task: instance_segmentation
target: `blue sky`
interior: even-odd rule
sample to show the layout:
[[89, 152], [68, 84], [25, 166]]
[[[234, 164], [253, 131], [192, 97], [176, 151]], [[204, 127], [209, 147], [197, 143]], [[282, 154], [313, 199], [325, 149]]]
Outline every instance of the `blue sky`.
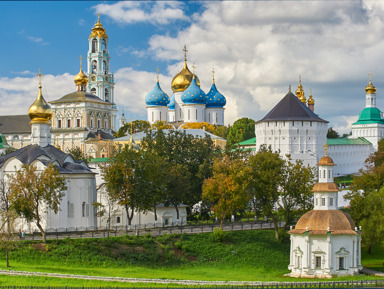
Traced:
[[372, 80], [377, 89], [377, 102], [380, 109], [384, 107], [384, 69], [381, 64], [384, 58], [384, 4], [380, 1], [228, 1], [186, 2], [144, 1], [106, 2], [86, 1], [0, 2], [0, 8], [2, 12], [0, 83], [0, 115], [25, 114], [37, 93], [37, 80], [35, 75], [40, 67], [45, 76], [43, 92], [46, 100], [54, 100], [75, 90], [73, 79], [79, 68], [79, 55], [85, 57], [88, 47], [88, 37], [99, 13], [109, 36], [109, 48], [111, 56], [111, 69], [115, 74], [115, 100], [120, 111], [124, 109], [128, 118], [146, 119], [144, 97], [155, 85], [157, 66], [160, 70], [160, 84], [164, 91], [171, 95], [170, 83], [173, 77], [182, 67], [183, 57], [182, 47], [187, 44], [189, 67], [194, 63], [204, 91], [209, 91], [212, 77], [211, 72], [214, 66], [217, 87], [227, 98], [226, 123], [232, 123], [239, 117], [262, 118], [286, 94], [290, 83], [294, 91], [297, 87], [300, 74], [307, 98], [311, 87], [315, 101], [315, 111], [341, 132], [347, 132], [364, 106], [365, 93], [364, 89], [369, 80], [368, 73], [372, 72]]

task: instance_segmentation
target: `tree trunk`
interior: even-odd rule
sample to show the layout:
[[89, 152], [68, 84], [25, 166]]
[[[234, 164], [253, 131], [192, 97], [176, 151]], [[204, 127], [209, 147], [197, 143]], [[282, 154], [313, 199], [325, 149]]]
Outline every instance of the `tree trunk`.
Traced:
[[158, 219], [157, 216], [156, 204], [153, 209], [154, 209], [154, 213], [155, 221], [156, 223]]
[[278, 223], [278, 222], [273, 214], [274, 213], [271, 213], [271, 217], [274, 225], [275, 235], [276, 240], [279, 241], [279, 233], [278, 228], [279, 230]]
[[372, 244], [369, 244], [367, 249], [367, 253], [370, 254], [372, 253]]
[[177, 220], [179, 220], [179, 210], [176, 204], [175, 207], [174, 205], [177, 215]]
[[257, 209], [256, 202], [255, 198], [252, 198], [252, 202], [254, 214], [254, 219], [256, 222], [257, 218]]
[[224, 217], [225, 216], [221, 217], [220, 222], [220, 229], [223, 230]]
[[[134, 207], [132, 206], [129, 208], [126, 204], [125, 207], [127, 215], [128, 225], [132, 225], [131, 224], [134, 214]], [[129, 209], [131, 209], [131, 214], [129, 214]]]
[[40, 231], [42, 235], [44, 244], [46, 244], [46, 234], [39, 221], [40, 220], [37, 220], [36, 224]]
[[7, 249], [5, 253], [6, 253], [6, 267], [9, 268], [9, 252]]

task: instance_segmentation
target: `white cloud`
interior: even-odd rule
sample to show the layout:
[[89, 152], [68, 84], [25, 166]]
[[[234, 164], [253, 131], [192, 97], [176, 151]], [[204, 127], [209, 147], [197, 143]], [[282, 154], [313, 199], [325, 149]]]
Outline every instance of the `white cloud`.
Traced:
[[50, 42], [45, 42], [44, 43], [43, 38], [31, 36], [28, 36], [27, 39], [32, 42], [35, 43], [37, 43], [41, 45], [48, 45], [49, 43]]
[[82, 19], [81, 18], [78, 22], [79, 25], [82, 26], [83, 26], [87, 23], [86, 20]]
[[107, 16], [120, 23], [128, 24], [140, 22], [146, 22], [158, 25], [164, 25], [176, 20], [188, 20], [183, 10], [184, 3], [176, 1], [124, 1], [112, 4], [101, 3], [93, 7], [96, 11], [96, 12]]

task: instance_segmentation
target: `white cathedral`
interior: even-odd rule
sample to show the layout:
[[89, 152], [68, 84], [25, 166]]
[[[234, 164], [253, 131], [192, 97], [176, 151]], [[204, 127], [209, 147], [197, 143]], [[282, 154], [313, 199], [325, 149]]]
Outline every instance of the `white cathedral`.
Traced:
[[195, 74], [190, 71], [187, 65], [186, 47], [184, 47], [185, 56], [183, 69], [173, 78], [171, 85], [173, 92], [171, 98], [161, 89], [158, 77], [154, 89], [147, 94], [145, 98], [147, 113], [147, 120], [152, 124], [158, 121], [162, 121], [174, 124], [197, 122], [206, 122], [215, 125], [224, 125], [224, 107], [226, 103], [226, 99], [217, 89], [215, 82], [213, 69], [213, 83], [207, 95], [200, 87], [200, 80]]

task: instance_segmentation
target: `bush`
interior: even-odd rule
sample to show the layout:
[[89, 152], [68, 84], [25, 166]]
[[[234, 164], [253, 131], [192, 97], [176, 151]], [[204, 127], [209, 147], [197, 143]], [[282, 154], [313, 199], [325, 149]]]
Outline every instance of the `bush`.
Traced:
[[224, 241], [226, 233], [225, 235], [225, 232], [221, 229], [223, 228], [214, 228], [213, 232], [212, 237], [213, 242], [217, 242], [220, 243]]

